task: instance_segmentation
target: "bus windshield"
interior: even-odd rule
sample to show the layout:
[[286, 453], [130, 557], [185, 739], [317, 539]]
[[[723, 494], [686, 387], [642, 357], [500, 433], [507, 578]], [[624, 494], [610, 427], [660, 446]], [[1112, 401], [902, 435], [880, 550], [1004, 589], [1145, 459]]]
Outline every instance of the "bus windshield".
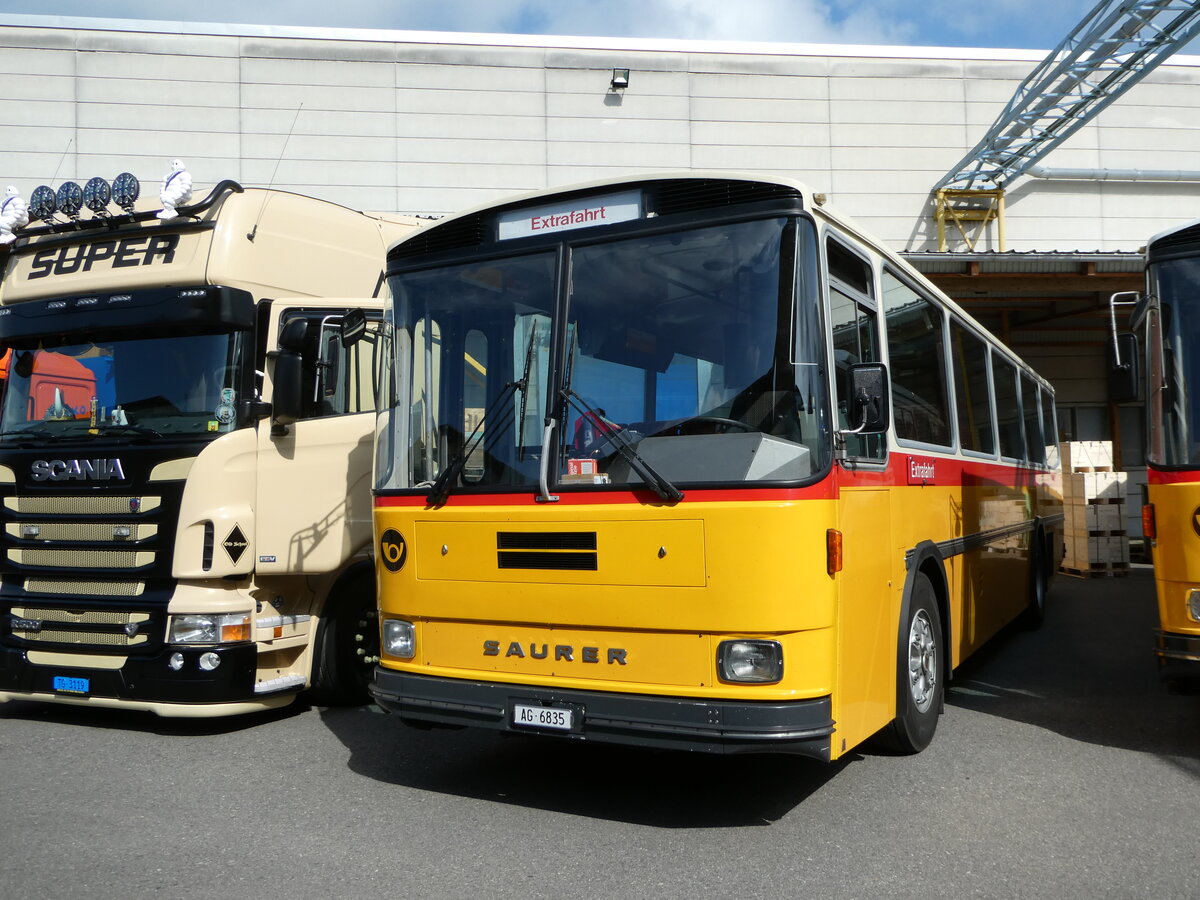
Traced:
[[1195, 258], [1157, 262], [1153, 268], [1154, 294], [1159, 298], [1158, 315], [1151, 315], [1148, 353], [1150, 369], [1149, 414], [1151, 421], [1150, 461], [1160, 465], [1194, 467], [1200, 465], [1200, 391], [1188, 388], [1200, 384], [1200, 269]]
[[827, 465], [831, 450], [823, 343], [819, 313], [815, 236], [808, 220], [781, 217], [555, 246], [528, 254], [403, 273], [392, 278], [398, 394], [392, 425], [397, 452], [394, 468], [381, 469], [381, 486], [408, 487], [434, 482], [449, 466], [460, 465], [456, 486], [493, 488], [537, 485], [544, 463], [557, 486], [644, 485], [646, 468], [675, 484], [795, 483], [817, 476]]
[[13, 441], [35, 432], [40, 437], [136, 435], [158, 436], [171, 435], [212, 436], [235, 428], [240, 400], [250, 399], [243, 389], [243, 332], [218, 334], [82, 341], [70, 336], [19, 341], [8, 349], [3, 366], [7, 384], [0, 413], [0, 440]]

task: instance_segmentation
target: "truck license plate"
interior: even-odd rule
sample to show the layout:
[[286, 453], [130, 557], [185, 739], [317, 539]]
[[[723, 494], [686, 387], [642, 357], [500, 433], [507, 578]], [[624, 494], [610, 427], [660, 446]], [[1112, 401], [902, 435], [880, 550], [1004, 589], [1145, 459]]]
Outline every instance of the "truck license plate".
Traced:
[[86, 678], [59, 676], [53, 678], [52, 686], [55, 691], [60, 692], [82, 694], [87, 694], [90, 690], [90, 680]]
[[570, 731], [573, 726], [573, 710], [569, 708], [518, 704], [514, 704], [513, 708], [512, 721], [514, 725], [561, 731]]

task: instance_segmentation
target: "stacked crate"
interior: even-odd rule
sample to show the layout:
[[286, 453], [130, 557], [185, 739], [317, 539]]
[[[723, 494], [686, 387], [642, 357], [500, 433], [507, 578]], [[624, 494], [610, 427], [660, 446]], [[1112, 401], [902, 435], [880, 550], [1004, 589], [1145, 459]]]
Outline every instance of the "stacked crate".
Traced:
[[1111, 441], [1082, 441], [1063, 443], [1060, 448], [1062, 462], [1065, 553], [1061, 570], [1070, 574], [1085, 576], [1114, 576], [1127, 574], [1130, 566], [1129, 539], [1125, 527], [1126, 473], [1114, 471]]

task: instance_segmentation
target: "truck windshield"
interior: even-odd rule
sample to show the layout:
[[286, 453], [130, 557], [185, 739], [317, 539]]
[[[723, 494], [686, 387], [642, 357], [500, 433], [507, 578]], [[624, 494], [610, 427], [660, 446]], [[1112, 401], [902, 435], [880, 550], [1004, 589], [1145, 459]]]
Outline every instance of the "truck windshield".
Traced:
[[0, 416], [0, 441], [18, 440], [32, 435], [61, 437], [124, 434], [213, 436], [236, 427], [240, 400], [249, 399], [254, 387], [252, 379], [248, 385], [242, 365], [244, 332], [234, 333], [71, 342], [71, 337], [21, 341], [8, 348], [0, 368], [7, 381]]
[[534, 485], [543, 471], [559, 486], [643, 486], [648, 480], [686, 483], [797, 482], [816, 476], [827, 463], [829, 443], [824, 357], [816, 287], [816, 250], [809, 222], [775, 218], [648, 234], [403, 274], [393, 278], [396, 372], [401, 388], [396, 412], [386, 416], [397, 458], [379, 469], [381, 487], [420, 487], [454, 466], [454, 490]]

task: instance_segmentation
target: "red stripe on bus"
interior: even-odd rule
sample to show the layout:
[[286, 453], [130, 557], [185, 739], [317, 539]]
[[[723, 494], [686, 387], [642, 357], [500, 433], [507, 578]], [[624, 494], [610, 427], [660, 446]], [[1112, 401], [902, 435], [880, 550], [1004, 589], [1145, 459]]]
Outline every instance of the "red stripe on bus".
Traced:
[[1149, 468], [1147, 474], [1149, 485], [1166, 485], [1196, 483], [1200, 481], [1200, 470], [1166, 471]]

